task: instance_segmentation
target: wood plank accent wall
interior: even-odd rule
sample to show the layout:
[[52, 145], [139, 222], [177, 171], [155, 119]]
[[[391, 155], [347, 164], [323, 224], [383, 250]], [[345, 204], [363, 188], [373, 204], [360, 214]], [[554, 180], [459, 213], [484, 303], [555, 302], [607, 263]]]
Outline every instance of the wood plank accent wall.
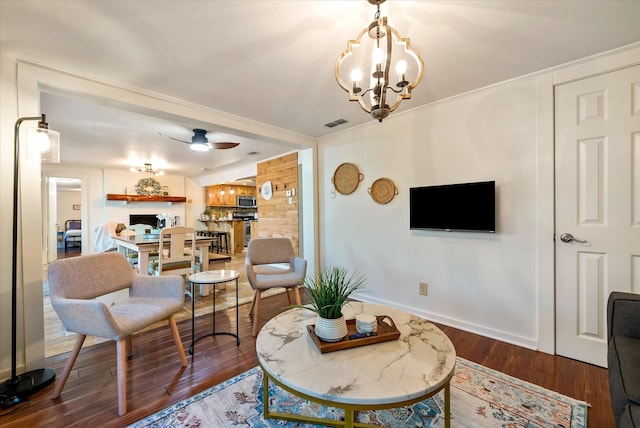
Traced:
[[[257, 164], [257, 170], [256, 183], [258, 191], [257, 201], [258, 209], [258, 237], [262, 238], [277, 237], [285, 237], [290, 239], [293, 245], [295, 254], [299, 254], [299, 234], [298, 173], [298, 156], [297, 152]], [[265, 181], [271, 181], [272, 187], [272, 196], [271, 200], [266, 200], [259, 194]], [[295, 195], [286, 196], [286, 192], [295, 189]], [[288, 203], [291, 197], [291, 204]]]

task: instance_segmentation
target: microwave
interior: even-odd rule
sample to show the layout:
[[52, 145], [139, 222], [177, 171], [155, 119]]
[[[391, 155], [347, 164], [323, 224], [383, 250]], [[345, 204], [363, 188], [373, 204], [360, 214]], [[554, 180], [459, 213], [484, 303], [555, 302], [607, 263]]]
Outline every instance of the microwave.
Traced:
[[242, 207], [253, 208], [257, 207], [257, 201], [255, 196], [238, 195], [237, 198], [237, 207]]

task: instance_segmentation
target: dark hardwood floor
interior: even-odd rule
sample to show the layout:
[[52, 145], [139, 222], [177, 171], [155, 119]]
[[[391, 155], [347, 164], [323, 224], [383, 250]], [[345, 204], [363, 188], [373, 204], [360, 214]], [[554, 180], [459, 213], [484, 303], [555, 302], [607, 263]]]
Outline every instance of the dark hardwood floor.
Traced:
[[[135, 335], [133, 339], [133, 355], [128, 365], [128, 413], [120, 418], [117, 413], [116, 348], [114, 341], [102, 343], [82, 350], [60, 398], [51, 401], [52, 385], [30, 397], [30, 401], [0, 411], [0, 427], [123, 427], [217, 384], [257, 365], [254, 339], [251, 335], [251, 321], [247, 304], [240, 307], [240, 326], [241, 344], [237, 348], [233, 337], [221, 336], [205, 338], [197, 342], [195, 356], [188, 357], [189, 365], [182, 369], [168, 326]], [[451, 339], [459, 356], [590, 404], [588, 412], [588, 427], [605, 428], [614, 426], [609, 397], [607, 374], [605, 369], [561, 357], [533, 351], [448, 327], [438, 325]], [[284, 293], [264, 299], [261, 305], [262, 322], [287, 308], [288, 303]], [[219, 332], [235, 325], [235, 310], [217, 312], [216, 322]], [[69, 354], [63, 354], [46, 359], [46, 367], [54, 367], [59, 376]], [[211, 331], [211, 314], [196, 320], [196, 336]], [[191, 335], [190, 321], [183, 321], [178, 326], [187, 351]]]

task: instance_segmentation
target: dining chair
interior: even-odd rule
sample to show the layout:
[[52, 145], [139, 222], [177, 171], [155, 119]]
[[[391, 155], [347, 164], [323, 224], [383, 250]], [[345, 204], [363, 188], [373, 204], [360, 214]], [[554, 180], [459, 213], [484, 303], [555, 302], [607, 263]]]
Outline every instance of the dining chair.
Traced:
[[307, 261], [295, 255], [291, 241], [287, 238], [256, 238], [250, 240], [246, 250], [245, 268], [248, 281], [254, 292], [254, 296], [249, 313], [253, 315], [253, 336], [257, 336], [259, 329], [259, 309], [262, 292], [269, 289], [284, 287], [290, 304], [292, 303], [289, 291], [294, 291], [296, 304], [300, 305], [301, 301], [298, 287], [303, 284], [306, 275]]
[[161, 229], [159, 237], [161, 251], [159, 251], [157, 260], [151, 261], [149, 265], [149, 274], [158, 276], [165, 275], [189, 275], [195, 273], [196, 235], [195, 229], [181, 226], [167, 228]]
[[[153, 227], [149, 225], [145, 224], [135, 224], [126, 226], [125, 236], [141, 236], [148, 233], [151, 233]], [[125, 255], [132, 267], [137, 268], [138, 262], [138, 253], [135, 251], [129, 249], [125, 249]], [[153, 252], [149, 254], [149, 260], [157, 260], [158, 254], [157, 252]]]
[[[73, 332], [78, 334], [74, 347], [52, 393], [52, 398], [59, 398], [87, 335], [105, 338], [116, 341], [117, 351], [118, 412], [121, 416], [126, 413], [127, 359], [132, 353], [131, 338], [133, 334], [159, 321], [168, 320], [183, 368], [187, 366], [187, 362], [179, 332], [173, 315], [182, 310], [184, 302], [184, 280], [178, 276], [155, 277], [136, 274], [122, 254], [117, 252], [106, 252], [53, 261], [48, 267], [48, 278], [52, 306], [67, 331]], [[125, 289], [129, 289], [128, 298], [114, 305], [107, 305], [95, 298]]]

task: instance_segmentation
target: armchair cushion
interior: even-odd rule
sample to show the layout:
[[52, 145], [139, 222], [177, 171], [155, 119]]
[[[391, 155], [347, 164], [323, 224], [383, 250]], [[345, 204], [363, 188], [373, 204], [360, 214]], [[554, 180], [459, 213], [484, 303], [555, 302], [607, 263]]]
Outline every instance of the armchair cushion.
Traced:
[[302, 284], [304, 281], [304, 276], [292, 270], [275, 272], [263, 271], [260, 273], [254, 272], [252, 285], [256, 289], [265, 289], [277, 287], [283, 287], [296, 286]]
[[622, 412], [619, 428], [634, 428], [640, 426], [640, 406], [635, 406], [629, 405], [624, 408], [623, 413]]

